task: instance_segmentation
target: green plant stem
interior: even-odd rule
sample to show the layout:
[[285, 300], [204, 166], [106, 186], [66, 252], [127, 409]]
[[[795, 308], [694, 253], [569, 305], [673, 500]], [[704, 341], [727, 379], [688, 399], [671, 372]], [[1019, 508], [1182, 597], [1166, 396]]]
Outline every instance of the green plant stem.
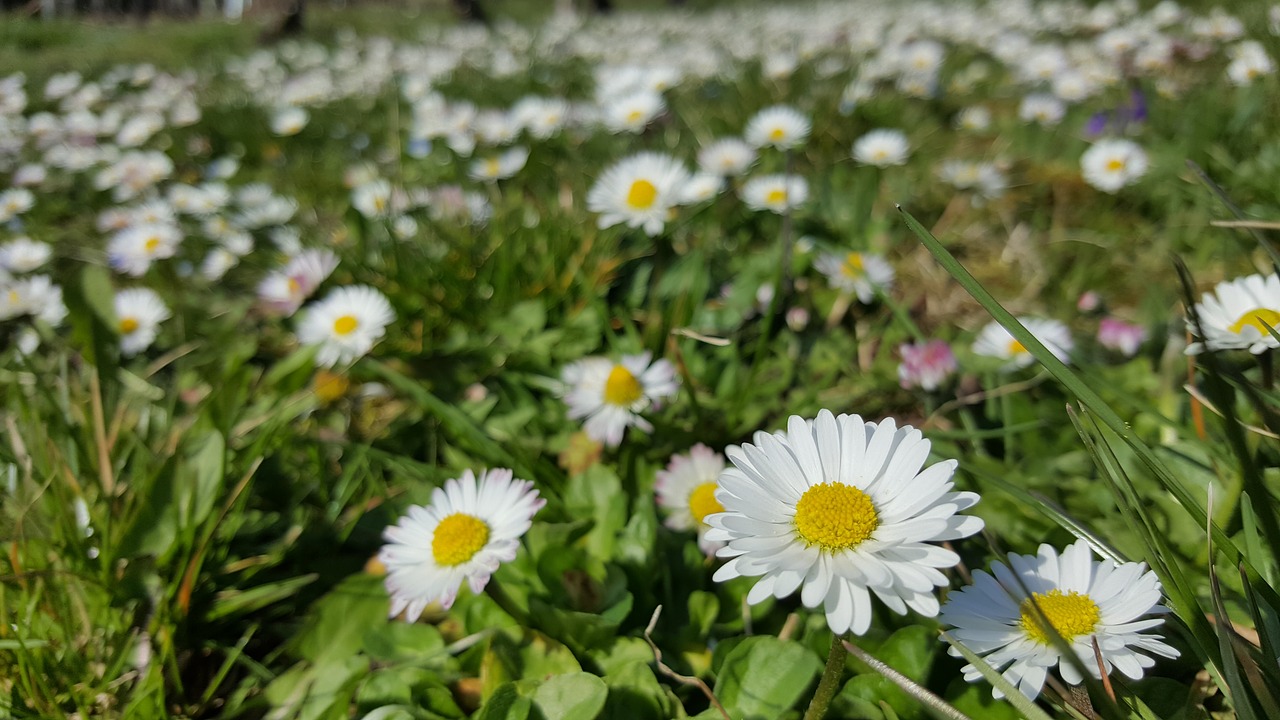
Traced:
[[843, 677], [845, 666], [845, 659], [848, 653], [842, 642], [842, 635], [836, 634], [833, 639], [822, 677], [815, 693], [804, 715], [802, 720], [821, 720], [826, 714], [831, 701], [835, 695], [840, 681]]

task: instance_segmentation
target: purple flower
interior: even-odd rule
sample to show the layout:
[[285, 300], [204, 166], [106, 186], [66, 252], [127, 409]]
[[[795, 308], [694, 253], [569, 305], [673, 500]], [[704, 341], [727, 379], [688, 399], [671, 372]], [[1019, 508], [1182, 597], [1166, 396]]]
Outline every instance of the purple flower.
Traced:
[[957, 363], [953, 352], [948, 344], [941, 340], [930, 340], [923, 342], [902, 345], [899, 349], [902, 360], [898, 372], [901, 386], [908, 389], [918, 387], [928, 391], [937, 390], [957, 369]]
[[1132, 357], [1136, 354], [1148, 335], [1146, 329], [1139, 325], [1129, 323], [1113, 317], [1106, 317], [1101, 320], [1097, 336], [1099, 344], [1108, 349], [1118, 351], [1126, 357]]

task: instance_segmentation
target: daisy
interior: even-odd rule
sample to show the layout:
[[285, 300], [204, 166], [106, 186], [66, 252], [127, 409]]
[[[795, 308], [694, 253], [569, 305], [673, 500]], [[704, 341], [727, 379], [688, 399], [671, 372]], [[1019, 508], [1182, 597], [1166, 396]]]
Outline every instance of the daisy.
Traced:
[[1044, 126], [1052, 126], [1058, 124], [1066, 113], [1065, 102], [1053, 95], [1041, 93], [1029, 95], [1024, 97], [1019, 107], [1019, 117], [1025, 122], [1034, 122]]
[[1187, 329], [1194, 334], [1204, 333], [1200, 340], [1189, 345], [1185, 353], [1193, 355], [1208, 350], [1248, 349], [1252, 354], [1261, 354], [1269, 348], [1280, 348], [1280, 343], [1268, 328], [1280, 331], [1280, 277], [1273, 273], [1265, 277], [1257, 274], [1219, 283], [1211, 293], [1205, 293], [1195, 307], [1194, 315], [1187, 318]]
[[1123, 187], [1136, 181], [1144, 175], [1148, 167], [1148, 159], [1144, 150], [1134, 142], [1123, 139], [1105, 139], [1099, 141], [1085, 151], [1081, 159], [1082, 171], [1085, 180], [1094, 187], [1108, 193], [1114, 193]]
[[715, 496], [717, 480], [725, 466], [724, 457], [702, 444], [695, 444], [687, 454], [673, 454], [665, 470], [657, 471], [655, 486], [657, 504], [666, 511], [666, 526], [677, 531], [697, 530], [699, 546], [705, 554], [711, 555], [724, 545], [706, 540], [705, 535], [710, 526], [705, 522], [705, 517], [725, 510]]
[[699, 168], [706, 173], [729, 177], [742, 175], [756, 160], [757, 156], [756, 150], [745, 141], [735, 138], [724, 138], [711, 143], [699, 151], [697, 160]]
[[752, 178], [743, 184], [740, 193], [745, 204], [753, 210], [768, 210], [779, 214], [803, 204], [808, 198], [808, 184], [804, 178], [793, 175], [766, 175]]
[[811, 122], [807, 117], [794, 108], [782, 105], [761, 109], [747, 124], [743, 134], [746, 142], [757, 148], [772, 147], [785, 150], [798, 147], [806, 141], [811, 131]]
[[784, 432], [755, 434], [755, 442], [726, 449], [733, 466], [722, 472], [716, 496], [726, 511], [708, 516], [707, 540], [726, 544], [716, 555], [729, 559], [713, 576], [719, 583], [738, 577], [760, 577], [746, 597], [749, 604], [757, 604], [769, 597], [784, 598], [799, 590], [805, 607], [823, 607], [829, 627], [836, 633], [864, 634], [871, 624], [871, 593], [897, 614], [906, 614], [908, 608], [932, 618], [940, 607], [933, 590], [949, 583], [940, 569], [955, 566], [960, 558], [952, 551], [928, 543], [968, 537], [984, 527], [981, 518], [956, 514], [979, 501], [975, 493], [951, 492], [956, 460], [947, 460], [923, 469], [931, 443], [910, 425], [898, 428], [892, 418], [877, 423], [824, 410], [812, 421], [792, 415]]
[[853, 146], [852, 157], [860, 163], [882, 168], [905, 164], [909, 153], [909, 146], [906, 136], [901, 131], [890, 129], [878, 129], [869, 132], [858, 139]]
[[469, 469], [460, 478], [447, 480], [443, 488], [434, 489], [429, 506], [411, 506], [398, 523], [385, 529], [382, 537], [387, 541], [377, 557], [388, 568], [384, 583], [391, 600], [389, 617], [403, 616], [406, 621], [415, 622], [430, 603], [437, 602], [445, 609], [452, 607], [464, 580], [474, 593], [482, 592], [501, 563], [514, 560], [520, 545], [520, 539], [529, 528], [533, 517], [546, 503], [530, 481], [515, 479], [510, 469], [492, 469], [481, 472], [478, 479]]
[[182, 238], [182, 232], [177, 226], [165, 223], [144, 223], [125, 228], [115, 233], [108, 243], [107, 249], [108, 261], [113, 269], [137, 278], [146, 273], [154, 260], [174, 257]]
[[586, 418], [583, 429], [589, 437], [612, 447], [619, 445], [627, 427], [634, 426], [645, 432], [652, 432], [652, 425], [638, 414], [676, 394], [678, 387], [674, 366], [662, 359], [650, 363], [651, 355], [647, 353], [624, 356], [617, 362], [601, 357], [584, 358], [565, 367], [561, 376], [561, 394], [569, 407], [569, 419]]
[[[996, 358], [1008, 361], [1001, 369], [1005, 372], [1026, 367], [1034, 363], [1036, 358], [998, 322], [993, 321], [982, 329], [973, 346], [973, 352], [979, 355]], [[1027, 317], [1019, 317], [1018, 321], [1062, 362], [1069, 363], [1069, 355], [1075, 345], [1069, 330], [1063, 323], [1056, 320]]]
[[23, 187], [16, 187], [0, 192], [0, 222], [6, 222], [31, 209], [34, 204], [34, 194], [29, 190]]
[[352, 193], [351, 200], [352, 206], [366, 218], [375, 218], [384, 217], [390, 212], [392, 189], [390, 182], [384, 179], [374, 179], [356, 186]]
[[944, 341], [935, 339], [900, 346], [899, 350], [902, 360], [898, 370], [900, 385], [907, 390], [916, 386], [929, 392], [937, 389], [958, 370], [955, 356], [949, 345]]
[[1134, 357], [1149, 335], [1143, 326], [1129, 323], [1114, 317], [1105, 317], [1100, 322], [1097, 337], [1099, 344], [1106, 349], [1118, 351], [1126, 357]]
[[521, 147], [513, 147], [499, 154], [476, 160], [471, 163], [469, 170], [470, 177], [474, 180], [485, 182], [493, 182], [497, 180], [510, 178], [522, 169], [526, 164], [529, 154], [528, 149]]
[[277, 109], [273, 114], [270, 121], [270, 128], [273, 134], [280, 136], [292, 136], [300, 132], [308, 123], [309, 115], [304, 108], [293, 106]]
[[258, 297], [268, 309], [283, 316], [291, 316], [331, 273], [338, 266], [338, 258], [332, 251], [321, 249], [303, 250], [292, 258], [283, 269], [269, 274], [258, 286]]
[[[1163, 619], [1142, 617], [1167, 612], [1160, 604], [1161, 588], [1157, 576], [1142, 563], [1116, 563], [1110, 559], [1096, 560], [1086, 540], [1078, 540], [1059, 555], [1052, 546], [1041, 544], [1036, 556], [1009, 554], [1007, 564], [996, 562], [990, 572], [974, 571], [974, 584], [951, 595], [941, 611], [940, 620], [957, 628], [952, 633], [956, 640], [981, 656], [1030, 699], [1034, 699], [1041, 690], [1049, 670], [1056, 665], [1064, 682], [1076, 686], [1084, 680], [1077, 667], [1053, 644], [1055, 631], [1095, 678], [1101, 677], [1093, 646], [1096, 639], [1107, 675], [1116, 669], [1129, 678], [1137, 681], [1155, 662], [1150, 654], [1175, 659], [1180, 653], [1146, 631], [1162, 625]], [[982, 677], [976, 668], [967, 664], [963, 670], [966, 680], [973, 683]], [[993, 688], [993, 697], [1004, 697], [1002, 692]], [[954, 647], [948, 652], [957, 658], [961, 655]]]
[[52, 248], [46, 243], [34, 241], [27, 237], [19, 237], [0, 245], [0, 266], [11, 272], [18, 273], [30, 272], [44, 265], [50, 258], [52, 254]]
[[601, 229], [624, 223], [629, 227], [643, 229], [648, 236], [657, 235], [665, 226], [670, 209], [680, 202], [682, 189], [689, 177], [689, 172], [681, 162], [671, 156], [650, 152], [643, 152], [625, 158], [604, 171], [588, 193], [586, 198], [589, 211], [600, 214], [598, 225]]
[[725, 183], [724, 178], [717, 174], [705, 173], [698, 173], [691, 176], [682, 189], [680, 195], [680, 204], [691, 205], [713, 199], [724, 189]]
[[156, 292], [148, 288], [134, 288], [119, 291], [114, 297], [114, 310], [118, 321], [117, 328], [121, 337], [121, 354], [126, 357], [131, 357], [148, 348], [155, 341], [159, 324], [170, 317], [170, 311]]
[[956, 117], [955, 122], [957, 129], [974, 132], [987, 130], [991, 123], [991, 115], [989, 110], [982, 106], [969, 106], [960, 111]]
[[665, 100], [657, 93], [646, 89], [620, 98], [610, 100], [602, 109], [602, 119], [607, 128], [614, 133], [628, 132], [639, 133], [658, 115], [665, 110]]
[[303, 344], [320, 346], [315, 362], [322, 367], [329, 367], [352, 362], [368, 353], [383, 336], [386, 326], [395, 320], [395, 314], [385, 296], [367, 285], [336, 288], [323, 299], [309, 306], [297, 329], [298, 340]]
[[863, 304], [868, 304], [874, 301], [877, 290], [883, 292], [892, 288], [895, 276], [892, 266], [881, 256], [875, 254], [855, 251], [844, 254], [825, 253], [817, 258], [814, 265], [816, 269], [826, 275], [831, 286], [843, 292], [853, 292]]

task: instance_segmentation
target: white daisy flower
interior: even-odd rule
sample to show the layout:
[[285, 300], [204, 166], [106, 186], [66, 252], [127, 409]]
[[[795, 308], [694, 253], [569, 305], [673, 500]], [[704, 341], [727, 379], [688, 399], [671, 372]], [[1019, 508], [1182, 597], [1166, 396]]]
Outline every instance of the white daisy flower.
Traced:
[[1033, 122], [1045, 126], [1052, 126], [1058, 124], [1066, 114], [1066, 106], [1064, 102], [1054, 95], [1041, 93], [1028, 95], [1022, 99], [1019, 109], [1019, 117], [1025, 122]]
[[132, 288], [119, 291], [114, 298], [114, 309], [118, 322], [117, 328], [121, 337], [121, 354], [127, 358], [139, 353], [148, 348], [155, 341], [159, 324], [170, 317], [170, 311], [156, 292], [148, 288]]
[[[1147, 615], [1167, 612], [1160, 604], [1161, 588], [1155, 573], [1146, 569], [1145, 563], [1116, 563], [1110, 559], [1096, 560], [1087, 542], [1081, 539], [1058, 554], [1050, 545], [1041, 544], [1036, 556], [1009, 554], [1008, 564], [994, 563], [991, 575], [981, 570], [974, 571], [974, 584], [950, 595], [939, 619], [955, 627], [952, 633], [956, 640], [984, 658], [1024, 694], [1033, 700], [1040, 692], [1049, 671], [1056, 665], [1063, 680], [1074, 686], [1084, 681], [1076, 666], [1056, 648], [1050, 627], [1066, 642], [1084, 667], [1096, 678], [1101, 678], [1093, 647], [1095, 638], [1108, 675], [1114, 668], [1130, 679], [1137, 680], [1156, 663], [1151, 654], [1175, 659], [1180, 653], [1147, 631], [1162, 625], [1163, 618], [1142, 618]], [[969, 683], [981, 679], [981, 674], [970, 664], [962, 670]], [[1000, 690], [993, 689], [994, 698], [1004, 697]], [[959, 658], [959, 651], [951, 647], [950, 654]]]
[[726, 511], [708, 516], [707, 540], [727, 543], [716, 555], [730, 559], [713, 576], [717, 582], [739, 577], [761, 577], [746, 596], [749, 604], [757, 604], [769, 597], [785, 598], [799, 589], [805, 607], [823, 607], [829, 627], [836, 633], [865, 634], [871, 623], [871, 593], [898, 615], [910, 609], [932, 618], [940, 607], [933, 590], [949, 583], [942, 570], [960, 562], [957, 553], [928, 543], [964, 538], [984, 527], [981, 518], [956, 514], [977, 504], [977, 494], [952, 491], [956, 460], [946, 460], [923, 469], [931, 443], [910, 425], [898, 428], [892, 418], [877, 423], [824, 410], [812, 421], [792, 415], [785, 432], [756, 434], [755, 443], [729, 447], [725, 452], [734, 465], [721, 474], [716, 496]]
[[308, 249], [300, 252], [291, 259], [283, 269], [269, 274], [258, 286], [258, 295], [263, 304], [271, 311], [287, 317], [292, 315], [301, 305], [338, 266], [338, 258], [333, 252], [323, 249]]
[[513, 147], [501, 153], [475, 160], [470, 164], [469, 175], [474, 181], [491, 182], [512, 177], [524, 167], [528, 159], [529, 153], [528, 149], [523, 147]]
[[895, 273], [891, 265], [880, 255], [854, 251], [846, 254], [824, 253], [815, 260], [814, 267], [826, 276], [831, 286], [844, 292], [853, 292], [863, 304], [868, 304], [874, 301], [877, 290], [884, 292], [892, 288], [895, 277]]
[[910, 148], [906, 136], [901, 131], [892, 129], [878, 129], [866, 133], [855, 142], [852, 151], [853, 158], [860, 163], [882, 168], [892, 166], [903, 165], [907, 160]]
[[1186, 354], [1198, 354], [1206, 350], [1246, 349], [1255, 354], [1260, 354], [1271, 348], [1280, 347], [1280, 341], [1269, 331], [1268, 326], [1280, 333], [1280, 277], [1273, 273], [1267, 276], [1256, 274], [1220, 283], [1209, 293], [1205, 293], [1195, 307], [1195, 316], [1199, 318], [1199, 328], [1190, 316], [1186, 322], [1189, 332], [1199, 335], [1202, 328], [1204, 334], [1200, 341], [1190, 344], [1186, 350]]
[[744, 203], [753, 210], [768, 210], [779, 214], [803, 204], [808, 198], [808, 185], [806, 180], [800, 176], [779, 174], [754, 177], [745, 182], [740, 189], [740, 194]]
[[1123, 187], [1133, 183], [1146, 173], [1148, 166], [1148, 157], [1144, 150], [1134, 142], [1124, 139], [1105, 139], [1099, 141], [1085, 151], [1081, 159], [1082, 171], [1085, 180], [1094, 187], [1108, 193], [1114, 193]]
[[724, 138], [711, 143], [698, 152], [698, 167], [705, 173], [731, 177], [742, 175], [757, 160], [757, 152], [751, 145], [737, 138]]
[[460, 478], [447, 480], [444, 487], [435, 489], [429, 506], [411, 506], [398, 523], [385, 529], [383, 535], [388, 544], [383, 546], [377, 558], [388, 568], [384, 582], [391, 599], [390, 617], [404, 615], [405, 620], [415, 622], [430, 603], [437, 602], [446, 610], [452, 606], [464, 580], [474, 593], [482, 592], [492, 575], [501, 564], [515, 559], [521, 538], [531, 525], [532, 518], [546, 503], [530, 481], [514, 479], [510, 469], [491, 469], [481, 472], [479, 479], [468, 469]]
[[165, 223], [146, 223], [124, 228], [113, 235], [107, 246], [108, 261], [111, 267], [119, 272], [135, 277], [145, 274], [154, 260], [174, 257], [183, 238], [181, 231], [177, 226]]
[[323, 299], [309, 306], [297, 329], [298, 341], [304, 345], [319, 345], [316, 364], [326, 368], [353, 362], [368, 353], [383, 336], [387, 325], [395, 320], [394, 311], [385, 296], [367, 285], [336, 288]]
[[634, 426], [645, 432], [651, 432], [653, 428], [640, 414], [664, 399], [675, 395], [679, 386], [674, 367], [663, 358], [650, 363], [651, 355], [647, 353], [624, 356], [617, 362], [601, 357], [589, 357], [570, 364], [563, 369], [561, 394], [569, 408], [569, 419], [585, 419], [584, 430], [589, 437], [612, 447], [619, 445], [627, 427]]
[[[981, 330], [973, 346], [973, 353], [980, 355], [1009, 361], [1001, 368], [1005, 372], [1026, 367], [1036, 362], [1034, 356], [999, 323], [994, 320]], [[1066, 325], [1057, 320], [1028, 317], [1018, 317], [1019, 322], [1039, 340], [1056, 357], [1065, 364], [1070, 362], [1069, 354], [1075, 346], [1070, 331]]]
[[602, 109], [602, 120], [608, 129], [615, 133], [627, 132], [639, 133], [658, 115], [665, 110], [665, 102], [660, 94], [649, 90], [642, 90], [620, 98], [611, 99]]
[[390, 181], [383, 179], [374, 179], [356, 186], [352, 192], [351, 201], [357, 211], [367, 218], [378, 218], [387, 216], [391, 208], [392, 187]]
[[623, 223], [632, 228], [642, 228], [648, 236], [657, 235], [664, 227], [671, 209], [680, 202], [682, 189], [689, 177], [689, 172], [679, 160], [661, 153], [644, 152], [627, 157], [604, 171], [588, 193], [586, 198], [589, 211], [600, 214], [598, 225], [601, 229]]
[[677, 531], [697, 531], [699, 547], [710, 556], [724, 544], [706, 540], [706, 532], [710, 526], [705, 522], [706, 517], [725, 510], [715, 496], [717, 481], [725, 465], [725, 457], [702, 444], [695, 444], [687, 454], [677, 454], [672, 456], [665, 470], [656, 473], [655, 490], [657, 504], [666, 511], [666, 526]]
[[289, 136], [296, 135], [305, 127], [309, 120], [309, 114], [304, 108], [293, 106], [276, 109], [270, 120], [270, 128], [272, 133], [278, 136]]
[[27, 237], [19, 237], [0, 245], [0, 265], [10, 272], [19, 273], [30, 272], [44, 265], [52, 256], [52, 247], [46, 243], [35, 241]]
[[35, 199], [31, 191], [23, 187], [16, 187], [0, 192], [0, 222], [6, 222], [25, 212], [33, 207]]
[[991, 124], [991, 115], [989, 110], [982, 106], [971, 106], [965, 108], [958, 113], [955, 120], [955, 125], [957, 129], [974, 132], [987, 130]]
[[682, 188], [679, 200], [680, 204], [691, 205], [707, 201], [716, 197], [725, 188], [725, 180], [721, 175], [702, 172], [692, 175]]
[[771, 147], [785, 150], [798, 147], [806, 141], [811, 131], [811, 122], [806, 116], [790, 106], [778, 105], [761, 110], [748, 122], [744, 131], [744, 140], [756, 148]]

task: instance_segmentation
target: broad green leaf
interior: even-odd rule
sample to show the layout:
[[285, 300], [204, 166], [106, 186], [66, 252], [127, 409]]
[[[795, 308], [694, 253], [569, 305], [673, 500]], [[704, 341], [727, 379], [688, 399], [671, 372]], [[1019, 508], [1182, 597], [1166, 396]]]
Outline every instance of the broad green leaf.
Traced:
[[533, 692], [532, 699], [534, 706], [546, 720], [592, 720], [598, 716], [604, 707], [608, 690], [603, 680], [588, 673], [579, 672], [554, 676], [541, 683]]
[[745, 720], [774, 720], [811, 694], [813, 684], [822, 669], [822, 662], [801, 644], [783, 641], [771, 636], [754, 636], [745, 639], [735, 647], [725, 659], [717, 678], [714, 692], [733, 717]]
[[318, 665], [341, 660], [355, 655], [362, 647], [366, 634], [372, 629], [387, 623], [389, 602], [380, 578], [363, 574], [350, 576], [313, 604], [295, 642], [298, 653]]
[[526, 720], [530, 715], [532, 703], [528, 698], [520, 696], [514, 682], [507, 682], [496, 689], [488, 698], [477, 713], [473, 716], [472, 720]]
[[667, 720], [666, 696], [649, 663], [643, 662], [630, 662], [605, 677], [605, 682], [608, 687], [608, 696], [601, 719], [614, 720]]

